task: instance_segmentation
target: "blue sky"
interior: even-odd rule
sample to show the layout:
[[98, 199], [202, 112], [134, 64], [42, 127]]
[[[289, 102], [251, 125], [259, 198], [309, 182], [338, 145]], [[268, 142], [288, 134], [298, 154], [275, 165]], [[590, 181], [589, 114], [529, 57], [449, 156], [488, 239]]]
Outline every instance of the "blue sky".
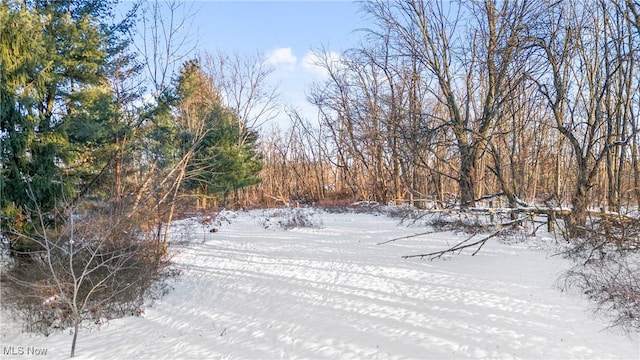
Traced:
[[[196, 52], [254, 54], [258, 51], [264, 55], [268, 63], [275, 68], [270, 80], [278, 89], [280, 102], [294, 107], [309, 118], [315, 117], [314, 108], [306, 102], [306, 92], [314, 81], [322, 80], [323, 75], [319, 68], [311, 65], [313, 61], [312, 50], [321, 48], [337, 54], [351, 47], [356, 46], [361, 35], [357, 30], [365, 26], [364, 17], [360, 12], [360, 5], [353, 1], [303, 1], [238, 1], [184, 1], [187, 13], [191, 14], [188, 19], [191, 26], [189, 35], [196, 37]], [[287, 118], [283, 114], [278, 120], [279, 125], [286, 128]]]
[[212, 49], [248, 51], [259, 50], [266, 53], [274, 49], [291, 47], [295, 54], [305, 54], [309, 49], [325, 45], [331, 48], [349, 47], [357, 37], [353, 32], [361, 24], [358, 4], [348, 1], [200, 1], [193, 4], [196, 14], [193, 19], [194, 25], [200, 33], [199, 44], [201, 48]]
[[[306, 100], [306, 94], [313, 81], [323, 80], [318, 68], [311, 65], [313, 61], [312, 50], [322, 48], [337, 54], [357, 44], [360, 35], [356, 30], [364, 26], [358, 4], [351, 1], [202, 1], [193, 3], [194, 16], [193, 21], [194, 30], [199, 34], [197, 46], [199, 51], [253, 53], [261, 51], [275, 70], [271, 77], [273, 84], [278, 87], [281, 102], [297, 109], [306, 117], [311, 118], [315, 117], [315, 110]], [[280, 127], [286, 127], [287, 119], [283, 112], [276, 121]]]

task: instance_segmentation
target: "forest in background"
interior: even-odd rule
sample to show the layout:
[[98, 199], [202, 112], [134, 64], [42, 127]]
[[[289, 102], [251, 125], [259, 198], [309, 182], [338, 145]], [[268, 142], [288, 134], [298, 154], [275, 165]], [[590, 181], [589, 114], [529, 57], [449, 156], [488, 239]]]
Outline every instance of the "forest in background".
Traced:
[[[585, 237], [591, 207], [615, 213], [628, 213], [640, 204], [640, 76], [639, 67], [640, 3], [634, 0], [554, 1], [370, 1], [361, 3], [362, 13], [372, 26], [361, 30], [361, 45], [337, 54], [319, 48], [316, 58], [328, 77], [307, 90], [308, 99], [318, 112], [314, 119], [281, 102], [269, 80], [274, 70], [261, 54], [213, 54], [197, 50], [188, 31], [188, 7], [182, 2], [138, 2], [123, 19], [114, 20], [115, 0], [2, 0], [0, 4], [0, 226], [3, 243], [15, 259], [10, 272], [3, 277], [3, 292], [17, 289], [7, 301], [36, 308], [44, 302], [60, 302], [55, 313], [27, 312], [47, 330], [56, 318], [77, 328], [82, 320], [116, 311], [135, 313], [145, 292], [167, 269], [172, 221], [185, 215], [228, 207], [259, 207], [300, 202], [340, 206], [356, 200], [468, 209], [489, 198], [507, 199], [501, 206], [516, 208], [530, 205], [571, 208], [564, 221], [571, 238]], [[626, 225], [614, 231], [605, 223], [604, 240], [588, 238], [597, 249], [614, 237], [622, 248], [631, 236]], [[269, 126], [271, 120], [285, 113], [291, 125], [283, 129]]]
[[363, 3], [363, 13], [374, 25], [362, 31], [362, 45], [334, 56], [329, 51], [318, 51], [320, 64], [330, 77], [309, 90], [308, 100], [318, 108], [318, 121], [306, 119], [294, 110], [289, 112], [293, 124], [286, 134], [276, 134], [263, 144], [265, 157], [262, 187], [269, 193], [317, 199], [346, 196], [381, 202], [420, 204], [420, 198], [472, 208], [477, 200], [499, 193], [507, 199], [505, 206], [516, 207], [523, 203], [573, 208], [572, 225], [584, 226], [588, 207], [602, 207], [614, 212], [636, 206], [640, 199], [640, 160], [638, 109], [638, 3], [630, 1], [530, 1], [482, 2], [376, 1]]

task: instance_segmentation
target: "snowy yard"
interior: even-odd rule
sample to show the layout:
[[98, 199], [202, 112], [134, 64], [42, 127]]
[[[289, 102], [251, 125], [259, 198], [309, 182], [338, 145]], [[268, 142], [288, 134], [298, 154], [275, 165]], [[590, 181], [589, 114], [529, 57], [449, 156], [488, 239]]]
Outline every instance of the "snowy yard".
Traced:
[[[172, 247], [177, 253], [174, 260], [183, 273], [170, 283], [175, 289], [146, 309], [144, 316], [114, 320], [98, 329], [85, 328], [79, 333], [77, 359], [277, 359], [284, 358], [379, 359], [490, 358], [565, 359], [569, 358], [640, 359], [640, 341], [637, 333], [627, 337], [605, 329], [606, 324], [589, 314], [588, 303], [577, 294], [563, 293], [553, 287], [559, 273], [570, 265], [567, 261], [550, 255], [552, 242], [540, 237], [510, 244], [493, 239], [473, 258], [470, 251], [437, 260], [401, 259], [402, 255], [416, 254], [443, 249], [463, 239], [465, 235], [444, 232], [377, 245], [381, 241], [426, 231], [422, 228], [399, 225], [397, 219], [367, 214], [315, 214], [321, 228], [280, 229], [265, 222], [271, 209], [227, 214], [230, 222], [223, 222], [215, 234], [192, 219], [177, 223], [177, 228], [189, 236], [190, 242], [175, 243]], [[66, 358], [72, 339], [68, 331], [45, 337], [21, 333], [7, 318], [2, 318], [2, 336], [3, 358], [29, 358], [24, 355], [11, 356], [6, 350], [46, 350], [48, 354], [34, 358]]]

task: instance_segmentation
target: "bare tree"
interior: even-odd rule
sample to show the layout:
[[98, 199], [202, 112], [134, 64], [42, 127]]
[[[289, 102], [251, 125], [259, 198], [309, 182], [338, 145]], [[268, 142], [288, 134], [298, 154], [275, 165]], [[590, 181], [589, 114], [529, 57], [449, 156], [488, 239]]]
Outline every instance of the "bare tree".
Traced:
[[216, 87], [221, 91], [225, 102], [238, 116], [241, 120], [239, 125], [249, 129], [257, 129], [278, 115], [279, 109], [277, 87], [269, 83], [269, 78], [275, 69], [267, 63], [265, 57], [261, 53], [247, 54], [234, 53], [230, 54], [219, 52], [215, 55], [208, 53], [202, 55], [203, 66], [216, 83]]
[[523, 82], [519, 88], [512, 95], [502, 111], [503, 120], [496, 130], [492, 140], [488, 145], [488, 152], [491, 158], [488, 170], [495, 176], [501, 194], [507, 198], [510, 207], [516, 207], [524, 204], [521, 198], [534, 202], [538, 197], [538, 185], [544, 173], [542, 169], [546, 158], [545, 154], [549, 154], [553, 146], [555, 133], [550, 129], [544, 109], [544, 104], [540, 100], [536, 90], [531, 84]]
[[369, 197], [369, 189], [364, 183], [364, 166], [366, 166], [366, 156], [362, 150], [363, 140], [360, 133], [356, 133], [356, 123], [358, 115], [353, 100], [357, 91], [351, 71], [348, 64], [349, 60], [342, 57], [336, 59], [329, 51], [316, 51], [317, 61], [316, 65], [324, 69], [328, 75], [328, 79], [323, 83], [315, 84], [309, 95], [309, 101], [317, 107], [321, 121], [328, 130], [331, 145], [335, 150], [335, 157], [332, 164], [337, 168], [338, 178], [338, 183], [353, 196]]
[[[167, 93], [176, 70], [195, 49], [196, 45], [190, 20], [194, 12], [193, 6], [177, 1], [154, 1], [142, 3], [138, 8], [140, 16], [133, 43], [145, 69], [144, 82], [150, 91], [142, 97], [145, 103], [140, 107], [144, 110], [138, 113], [139, 128], [138, 135], [143, 138], [142, 143], [136, 151], [132, 161], [137, 170], [128, 180], [132, 190], [125, 195], [134, 201], [126, 201], [128, 208], [124, 212], [128, 218], [137, 218], [145, 230], [150, 231], [153, 226], [158, 244], [166, 243], [169, 237], [171, 221], [175, 208], [175, 201], [183, 180], [185, 167], [189, 160], [182, 157], [175, 159], [176, 154], [167, 154], [168, 138], [172, 124], [168, 120], [169, 104]], [[117, 187], [121, 189], [123, 181], [119, 177]], [[146, 215], [140, 216], [143, 211]]]
[[150, 2], [146, 2], [140, 7], [141, 17], [141, 23], [137, 32], [140, 41], [134, 43], [143, 59], [154, 92], [153, 96], [157, 97], [168, 87], [172, 77], [180, 63], [187, 59], [196, 47], [192, 33], [190, 19], [194, 12], [193, 6], [177, 1], [165, 1], [155, 0]]
[[609, 68], [618, 67], [605, 94], [604, 105], [607, 120], [606, 141], [611, 148], [606, 155], [607, 192], [606, 196], [609, 209], [616, 212], [621, 210], [624, 189], [623, 180], [631, 143], [630, 139], [636, 136], [637, 132], [633, 117], [634, 98], [637, 99], [638, 87], [638, 79], [636, 65], [636, 51], [632, 24], [627, 20], [630, 16], [630, 9], [626, 7], [619, 7], [603, 1], [600, 5], [610, 16], [604, 16], [604, 31], [611, 44], [610, 47], [605, 48], [605, 66]]
[[[78, 208], [64, 208], [59, 212], [51, 214], [43, 213], [37, 205], [31, 211], [34, 215], [33, 234], [27, 235], [18, 231], [14, 235], [24, 237], [36, 244], [38, 250], [31, 253], [16, 254], [21, 262], [2, 274], [2, 281], [5, 286], [5, 301], [21, 309], [27, 308], [31, 315], [30, 321], [46, 334], [53, 327], [73, 326], [73, 338], [69, 357], [75, 357], [78, 336], [82, 322], [89, 319], [97, 323], [114, 316], [137, 314], [141, 311], [145, 291], [157, 278], [164, 264], [156, 262], [155, 246], [146, 240], [137, 229], [137, 225], [130, 222], [123, 216], [115, 217], [110, 214], [84, 213]], [[58, 218], [58, 226], [52, 227], [49, 223], [51, 218]]]
[[628, 143], [628, 131], [625, 127], [631, 111], [630, 100], [633, 92], [630, 81], [634, 70], [632, 48], [627, 45], [628, 29], [620, 25], [621, 14], [606, 2], [600, 2], [597, 6], [585, 7], [580, 3], [568, 2], [550, 3], [547, 12], [539, 18], [542, 34], [530, 38], [541, 50], [547, 65], [546, 71], [537, 79], [539, 91], [545, 98], [554, 121], [554, 126], [569, 144], [574, 156], [575, 184], [571, 200], [572, 212], [568, 219], [568, 226], [574, 232], [584, 228], [593, 188], [596, 184], [603, 165], [608, 165], [609, 192], [608, 199], [612, 208], [619, 209], [619, 165], [624, 161], [620, 147]]
[[[635, 108], [632, 106], [629, 125], [633, 134], [631, 138], [631, 150], [630, 152], [633, 177], [632, 183], [633, 181], [631, 192], [635, 193], [636, 204], [640, 204], [640, 124], [638, 118], [637, 104]], [[626, 0], [625, 4], [628, 9], [625, 13], [628, 21], [635, 30], [636, 33], [640, 33], [640, 2], [633, 0]], [[638, 103], [637, 99], [633, 102]]]
[[[525, 30], [527, 21], [533, 16], [532, 4], [526, 1], [498, 2], [491, 1], [471, 2], [468, 8], [452, 3], [413, 1], [374, 1], [365, 5], [365, 10], [391, 30], [396, 40], [400, 55], [414, 57], [426, 68], [424, 85], [447, 110], [447, 126], [454, 133], [460, 162], [458, 181], [462, 207], [473, 206], [475, 202], [479, 159], [492, 135], [493, 129], [500, 120], [499, 112], [506, 98], [518, 82], [508, 76], [512, 74], [513, 60], [519, 56], [522, 44], [520, 38]], [[460, 25], [465, 22], [467, 31]]]

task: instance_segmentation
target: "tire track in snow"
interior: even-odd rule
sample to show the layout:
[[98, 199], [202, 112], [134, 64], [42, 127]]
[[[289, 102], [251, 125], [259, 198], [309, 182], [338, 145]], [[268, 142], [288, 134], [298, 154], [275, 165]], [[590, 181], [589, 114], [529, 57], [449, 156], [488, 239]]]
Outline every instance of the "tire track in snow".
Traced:
[[[191, 243], [176, 241], [171, 246], [178, 251], [174, 260], [184, 273], [172, 281], [173, 291], [148, 308], [144, 316], [112, 320], [98, 331], [82, 331], [78, 345], [78, 359], [338, 359], [511, 358], [577, 358], [640, 359], [640, 340], [601, 331], [604, 325], [590, 317], [586, 302], [550, 288], [557, 274], [566, 264], [560, 259], [547, 259], [543, 252], [528, 250], [525, 245], [510, 246], [490, 241], [477, 256], [460, 255], [436, 261], [402, 260], [401, 255], [435, 250], [460, 241], [459, 234], [443, 233], [376, 246], [378, 241], [416, 233], [415, 229], [397, 226], [396, 221], [380, 216], [349, 214], [322, 214], [324, 229], [265, 230], [256, 220], [260, 212], [241, 213], [213, 235], [194, 220], [183, 221], [180, 231], [191, 236]], [[4, 343], [32, 345], [51, 349], [51, 359], [68, 356], [69, 333], [41, 337], [15, 336], [3, 337]]]
[[[554, 294], [553, 290], [525, 284], [484, 279], [471, 273], [457, 273], [449, 271], [451, 262], [428, 262], [406, 261], [399, 259], [398, 248], [406, 252], [407, 244], [397, 248], [373, 246], [375, 235], [389, 233], [378, 223], [386, 221], [394, 233], [403, 232], [411, 233], [410, 229], [394, 227], [391, 220], [376, 218], [374, 230], [360, 231], [362, 225], [354, 222], [330, 222], [331, 230], [267, 231], [264, 237], [257, 235], [249, 222], [234, 224], [217, 238], [192, 250], [202, 254], [201, 275], [194, 266], [190, 275], [198, 277], [198, 281], [228, 295], [225, 302], [210, 305], [218, 308], [218, 318], [234, 323], [228, 334], [246, 346], [260, 349], [270, 356], [297, 357], [383, 358], [432, 357], [522, 357], [533, 353], [536, 357], [595, 356], [615, 357], [615, 353], [594, 349], [576, 344], [567, 348], [558, 348], [552, 335], [562, 336], [558, 323], [562, 323], [564, 310], [556, 305], [544, 303], [544, 296], [533, 296], [537, 293]], [[504, 258], [507, 252], [503, 247], [493, 255], [488, 245], [489, 256]]]

